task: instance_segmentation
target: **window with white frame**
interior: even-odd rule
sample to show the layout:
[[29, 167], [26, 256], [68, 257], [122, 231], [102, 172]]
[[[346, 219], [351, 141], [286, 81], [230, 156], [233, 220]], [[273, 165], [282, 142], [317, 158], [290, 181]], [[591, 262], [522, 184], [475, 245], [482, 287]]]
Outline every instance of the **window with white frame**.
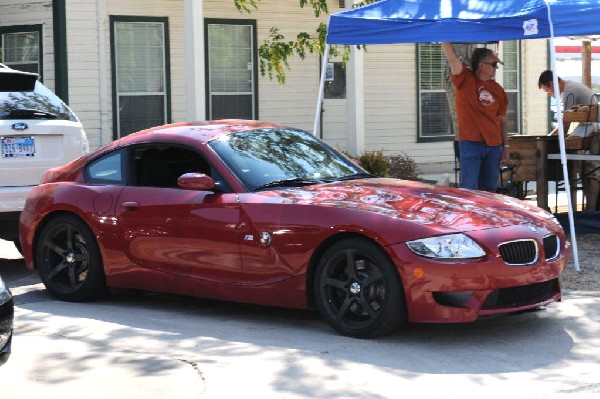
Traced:
[[0, 61], [11, 68], [24, 71], [36, 73], [41, 75], [42, 56], [41, 35], [41, 25], [33, 25], [31, 26], [22, 26], [0, 27], [1, 44]]
[[131, 133], [151, 127], [164, 124], [170, 119], [169, 78], [169, 62], [167, 18], [111, 17], [111, 45], [113, 72], [113, 98], [115, 134], [115, 139]]

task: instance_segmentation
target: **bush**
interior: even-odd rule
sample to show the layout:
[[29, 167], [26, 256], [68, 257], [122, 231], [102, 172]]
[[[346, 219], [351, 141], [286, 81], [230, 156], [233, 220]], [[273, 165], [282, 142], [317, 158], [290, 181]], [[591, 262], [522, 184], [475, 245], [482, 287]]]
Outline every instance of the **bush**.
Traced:
[[361, 167], [370, 173], [377, 176], [399, 178], [397, 179], [418, 180], [419, 171], [417, 165], [414, 160], [404, 153], [392, 155], [383, 155], [383, 150], [370, 152], [366, 152], [359, 156], [355, 156], [343, 150], [340, 151], [350, 159], [359, 161]]
[[366, 152], [361, 155], [359, 159], [363, 168], [373, 175], [382, 176], [386, 176], [388, 171], [388, 162], [386, 158], [383, 154], [382, 150], [378, 151]]
[[404, 153], [393, 155], [387, 156], [388, 168], [388, 176], [401, 179], [414, 180], [418, 179], [419, 171], [417, 165], [414, 160]]

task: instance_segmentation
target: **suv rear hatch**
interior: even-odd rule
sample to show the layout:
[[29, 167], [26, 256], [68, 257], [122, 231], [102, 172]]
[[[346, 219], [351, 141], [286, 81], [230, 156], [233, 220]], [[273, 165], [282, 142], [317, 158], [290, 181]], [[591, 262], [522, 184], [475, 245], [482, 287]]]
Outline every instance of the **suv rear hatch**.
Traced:
[[88, 151], [87, 139], [80, 122], [70, 109], [53, 93], [37, 80], [37, 75], [13, 70], [0, 68], [0, 187], [16, 187], [33, 186], [39, 183], [41, 177], [45, 170], [67, 163]]

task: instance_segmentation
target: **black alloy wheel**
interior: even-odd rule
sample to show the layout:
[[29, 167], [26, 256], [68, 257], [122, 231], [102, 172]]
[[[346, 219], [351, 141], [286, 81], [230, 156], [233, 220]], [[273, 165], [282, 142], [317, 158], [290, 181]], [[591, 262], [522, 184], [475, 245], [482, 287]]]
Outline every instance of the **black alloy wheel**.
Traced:
[[323, 318], [336, 330], [342, 334], [359, 338], [369, 338], [387, 334], [398, 328], [407, 318], [404, 293], [398, 272], [386, 253], [376, 244], [366, 239], [358, 238], [351, 238], [340, 241], [327, 250], [318, 264], [314, 284], [314, 289], [317, 306]]
[[79, 219], [73, 216], [60, 216], [51, 220], [43, 229], [37, 241], [35, 252], [35, 265], [44, 284], [50, 293], [61, 300], [79, 302], [98, 298], [107, 292], [102, 262], [97, 242], [91, 230]]

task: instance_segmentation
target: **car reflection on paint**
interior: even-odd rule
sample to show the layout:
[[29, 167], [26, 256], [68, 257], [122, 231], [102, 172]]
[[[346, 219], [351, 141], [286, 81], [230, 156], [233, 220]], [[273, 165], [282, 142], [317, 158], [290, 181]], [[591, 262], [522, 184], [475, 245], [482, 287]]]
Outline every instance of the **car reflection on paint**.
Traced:
[[256, 121], [231, 120], [164, 125], [129, 135], [64, 166], [47, 171], [40, 184], [30, 193], [20, 219], [20, 235], [27, 267], [37, 270], [49, 293], [67, 302], [92, 300], [106, 294], [108, 287], [122, 287], [293, 308], [315, 308], [336, 331], [353, 337], [372, 337], [388, 334], [408, 322], [471, 322], [482, 316], [506, 314], [539, 308], [562, 298], [559, 277], [567, 262], [569, 243], [553, 215], [512, 197], [373, 176], [321, 141], [298, 129]]

